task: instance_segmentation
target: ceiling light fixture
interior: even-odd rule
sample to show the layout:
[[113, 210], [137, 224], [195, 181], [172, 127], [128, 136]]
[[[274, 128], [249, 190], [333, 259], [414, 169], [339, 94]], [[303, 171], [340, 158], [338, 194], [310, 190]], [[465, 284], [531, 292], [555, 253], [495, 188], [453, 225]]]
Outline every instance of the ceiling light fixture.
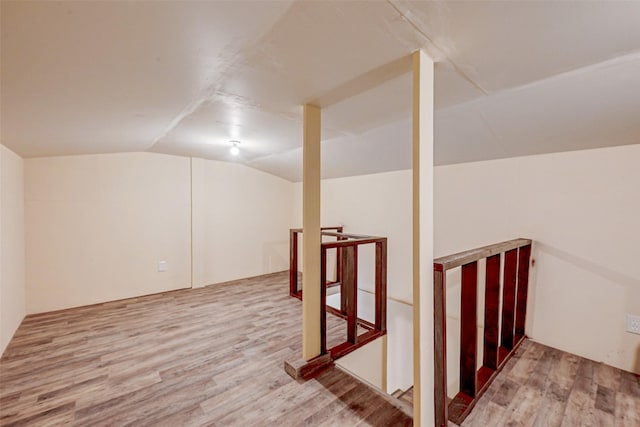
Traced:
[[241, 141], [233, 140], [231, 141], [230, 141], [232, 145], [230, 149], [230, 151], [231, 155], [235, 156], [239, 155], [240, 151], [239, 146]]

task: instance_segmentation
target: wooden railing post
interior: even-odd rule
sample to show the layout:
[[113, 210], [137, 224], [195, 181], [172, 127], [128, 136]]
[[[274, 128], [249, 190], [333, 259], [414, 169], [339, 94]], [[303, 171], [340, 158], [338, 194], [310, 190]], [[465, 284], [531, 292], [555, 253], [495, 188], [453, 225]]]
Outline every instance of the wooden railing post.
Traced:
[[292, 229], [290, 231], [290, 265], [289, 274], [290, 292], [290, 296], [295, 296], [298, 291], [298, 252], [298, 232]]
[[447, 386], [446, 349], [446, 277], [442, 264], [434, 264], [434, 375], [435, 400], [434, 404], [435, 416], [435, 426], [442, 427], [447, 426], [448, 414]]
[[528, 284], [529, 266], [531, 250], [531, 245], [527, 245], [519, 248], [518, 263], [518, 280], [517, 291], [516, 310], [515, 329], [516, 343], [525, 335], [526, 314], [527, 304]]
[[477, 261], [462, 265], [461, 296], [461, 335], [460, 358], [460, 391], [473, 398], [476, 394], [477, 377], [476, 374], [477, 344]]
[[325, 247], [321, 247], [321, 278], [320, 306], [320, 326], [321, 354], [327, 354], [326, 317], [326, 268], [327, 250]]
[[344, 284], [342, 288], [345, 300], [347, 321], [347, 341], [355, 344], [357, 335], [357, 246], [347, 246], [343, 248], [343, 267], [342, 271]]
[[486, 258], [485, 300], [484, 327], [484, 340], [483, 365], [493, 370], [497, 370], [498, 366], [498, 339], [499, 327], [500, 273], [501, 255], [497, 254]]
[[503, 295], [502, 312], [501, 335], [501, 346], [509, 350], [513, 349], [514, 339], [514, 325], [515, 303], [516, 282], [517, 260], [517, 249], [513, 249], [505, 252], [505, 260], [503, 282]]
[[385, 239], [382, 241], [376, 243], [376, 260], [375, 283], [375, 329], [384, 332], [386, 331], [387, 316], [386, 307], [387, 275], [387, 240]]
[[[343, 315], [347, 316], [348, 306], [348, 296], [349, 292], [348, 290], [350, 277], [344, 273], [345, 269], [346, 258], [348, 255], [344, 252], [348, 248], [337, 247], [337, 255], [339, 259], [339, 264], [340, 288], [341, 289], [340, 296], [340, 310]], [[339, 242], [342, 238], [338, 238]]]
[[[342, 254], [342, 248], [338, 247], [337, 249], [336, 247], [336, 282], [342, 283], [342, 264], [341, 260]], [[343, 227], [341, 226], [336, 228], [337, 233], [342, 233], [343, 231]], [[338, 235], [337, 239], [338, 241], [346, 239], [343, 237]]]

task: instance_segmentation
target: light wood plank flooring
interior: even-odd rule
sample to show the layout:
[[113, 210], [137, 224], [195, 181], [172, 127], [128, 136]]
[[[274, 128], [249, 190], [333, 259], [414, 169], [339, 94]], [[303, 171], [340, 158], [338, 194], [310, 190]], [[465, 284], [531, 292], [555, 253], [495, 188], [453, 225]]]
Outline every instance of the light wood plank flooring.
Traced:
[[[480, 400], [462, 426], [482, 427], [487, 426], [617, 426], [640, 427], [640, 377], [604, 364], [595, 362], [527, 340], [507, 363], [505, 367]], [[395, 395], [401, 400], [413, 404], [413, 388]], [[455, 423], [449, 422], [449, 427], [456, 427]]]
[[[395, 405], [339, 369], [331, 368], [314, 380], [299, 384], [285, 374], [282, 361], [301, 352], [301, 302], [288, 296], [288, 276], [286, 272], [192, 290], [183, 290], [26, 317], [0, 361], [0, 426], [49, 426], [66, 425], [89, 426], [287, 426], [291, 425], [372, 426], [412, 425], [412, 420]], [[334, 343], [342, 339], [343, 321], [329, 314], [328, 335]]]
[[639, 377], [604, 364], [595, 362], [527, 340], [507, 363], [503, 371], [499, 374], [462, 425], [469, 426], [622, 426], [640, 427], [640, 386]]

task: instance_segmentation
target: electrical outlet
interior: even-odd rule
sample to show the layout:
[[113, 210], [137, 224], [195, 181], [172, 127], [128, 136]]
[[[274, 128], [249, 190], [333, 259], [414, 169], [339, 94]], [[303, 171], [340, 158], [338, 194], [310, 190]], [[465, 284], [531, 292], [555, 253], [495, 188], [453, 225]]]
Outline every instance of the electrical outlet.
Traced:
[[167, 262], [165, 261], [159, 261], [158, 264], [158, 272], [165, 272], [167, 269]]
[[632, 333], [639, 334], [640, 334], [640, 316], [636, 316], [629, 314], [627, 314], [627, 331]]

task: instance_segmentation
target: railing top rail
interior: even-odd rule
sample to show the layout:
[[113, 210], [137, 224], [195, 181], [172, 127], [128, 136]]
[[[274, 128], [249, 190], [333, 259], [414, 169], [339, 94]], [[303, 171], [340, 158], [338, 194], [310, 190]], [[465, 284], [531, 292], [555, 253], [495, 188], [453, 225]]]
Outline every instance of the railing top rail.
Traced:
[[[355, 242], [358, 244], [372, 243], [377, 241], [386, 240], [386, 237], [381, 237], [375, 236], [354, 234], [348, 233], [344, 233], [340, 231], [344, 227], [341, 226], [337, 227], [321, 227], [321, 235], [324, 236], [342, 238], [340, 246], [348, 246]], [[302, 233], [303, 229], [301, 228], [290, 229], [291, 233], [292, 232]], [[332, 243], [336, 242], [324, 242], [323, 245]], [[326, 230], [339, 230], [334, 232]], [[336, 245], [331, 247], [337, 247]]]
[[[330, 230], [338, 230], [338, 231], [343, 229], [343, 226], [335, 226], [331, 227], [321, 227], [321, 231]], [[303, 230], [303, 228], [293, 228], [289, 230], [291, 231], [289, 232], [296, 232], [301, 233]]]
[[386, 242], [388, 238], [384, 237], [368, 237], [358, 239], [342, 240], [327, 242], [323, 242], [321, 246], [326, 249], [353, 246], [368, 244]]
[[514, 249], [524, 246], [530, 245], [532, 241], [531, 239], [519, 238], [485, 246], [434, 259], [434, 265], [437, 265], [439, 270], [445, 271], [457, 267], [491, 256]]
[[348, 239], [359, 239], [374, 238], [378, 238], [377, 236], [363, 235], [354, 234], [338, 232], [333, 232], [323, 231], [321, 234], [325, 236], [338, 237], [340, 237]]

